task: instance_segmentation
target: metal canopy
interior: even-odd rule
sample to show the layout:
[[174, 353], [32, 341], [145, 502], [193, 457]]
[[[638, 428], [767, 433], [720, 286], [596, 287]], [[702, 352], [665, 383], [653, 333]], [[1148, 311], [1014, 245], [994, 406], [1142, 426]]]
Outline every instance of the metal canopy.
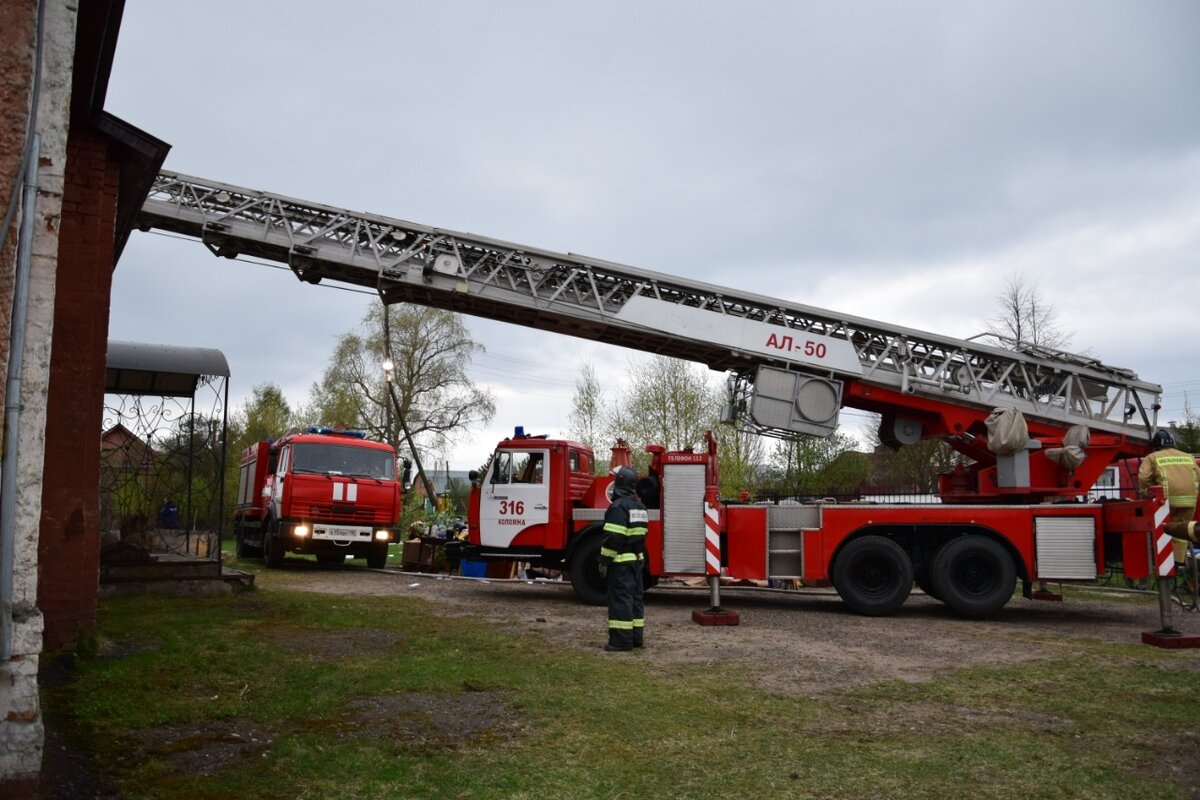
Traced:
[[108, 346], [105, 394], [150, 395], [177, 397], [191, 397], [195, 392], [202, 376], [229, 378], [230, 373], [228, 363], [222, 351], [213, 349], [118, 341], [109, 341]]

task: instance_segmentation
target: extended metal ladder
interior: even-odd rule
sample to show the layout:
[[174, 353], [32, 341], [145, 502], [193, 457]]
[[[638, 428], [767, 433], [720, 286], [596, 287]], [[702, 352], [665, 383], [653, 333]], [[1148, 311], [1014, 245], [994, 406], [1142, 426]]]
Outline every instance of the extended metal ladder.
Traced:
[[1028, 419], [1063, 428], [1077, 424], [1145, 443], [1156, 428], [1161, 386], [1139, 380], [1132, 371], [1108, 366], [1090, 358], [1054, 351], [1018, 352], [932, 334], [582, 256], [550, 251], [370, 214], [354, 212], [165, 171], [159, 175], [143, 207], [139, 225], [199, 238], [218, 256], [248, 255], [288, 264], [300, 280], [315, 283], [328, 279], [376, 289], [385, 302], [408, 301], [704, 363], [714, 369], [729, 370], [762, 397], [754, 420], [760, 428], [815, 432], [831, 429], [828, 421], [773, 416], [775, 407], [808, 405], [807, 416], [820, 416], [832, 401], [834, 425], [843, 382], [854, 382], [986, 411], [999, 406], [1016, 406]]

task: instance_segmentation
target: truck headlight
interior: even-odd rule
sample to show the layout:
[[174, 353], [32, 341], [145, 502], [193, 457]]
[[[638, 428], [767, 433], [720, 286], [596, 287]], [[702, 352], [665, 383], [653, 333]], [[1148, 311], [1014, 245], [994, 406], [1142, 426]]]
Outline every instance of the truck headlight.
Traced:
[[294, 526], [293, 531], [293, 535], [299, 538], [303, 538], [309, 536], [309, 526], [302, 524]]
[[374, 538], [378, 541], [382, 541], [389, 540], [391, 537], [390, 531], [383, 529], [377, 529], [374, 534]]

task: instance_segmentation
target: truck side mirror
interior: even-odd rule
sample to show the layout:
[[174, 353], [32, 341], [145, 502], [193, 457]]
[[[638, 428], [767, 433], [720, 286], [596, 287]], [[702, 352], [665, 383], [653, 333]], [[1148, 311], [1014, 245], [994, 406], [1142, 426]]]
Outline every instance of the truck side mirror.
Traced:
[[411, 485], [412, 469], [412, 461], [406, 458], [402, 460], [403, 473], [402, 474], [402, 483], [406, 486]]

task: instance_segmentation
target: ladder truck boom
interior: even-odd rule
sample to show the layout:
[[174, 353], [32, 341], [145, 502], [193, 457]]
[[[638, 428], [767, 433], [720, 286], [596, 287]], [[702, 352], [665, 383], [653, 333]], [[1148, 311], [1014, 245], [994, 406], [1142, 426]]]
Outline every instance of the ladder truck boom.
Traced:
[[140, 224], [197, 238], [218, 256], [248, 255], [288, 264], [300, 280], [316, 284], [327, 279], [376, 289], [385, 303], [413, 302], [704, 363], [712, 369], [732, 372], [731, 411], [764, 433], [829, 435], [837, 428], [839, 408], [849, 406], [883, 414], [882, 440], [899, 444], [939, 436], [976, 461], [990, 465], [984, 421], [996, 407], [1015, 407], [1027, 420], [1031, 436], [1053, 447], [1071, 426], [1086, 425], [1105, 456], [1093, 465], [1096, 474], [1116, 456], [1142, 456], [1156, 427], [1162, 387], [1094, 359], [1047, 349], [1007, 350], [573, 254], [550, 251], [377, 215], [359, 213], [170, 172], [160, 173], [141, 211]]
[[[839, 409], [850, 406], [882, 414], [881, 439], [900, 445], [935, 436], [970, 458], [941, 477], [941, 502], [903, 503], [801, 501], [773, 504], [720, 499], [716, 439], [709, 432], [706, 450], [671, 451], [649, 444], [650, 466], [640, 489], [650, 510], [646, 547], [647, 578], [706, 576], [716, 611], [721, 576], [752, 581], [798, 580], [807, 585], [832, 585], [853, 610], [866, 614], [891, 614], [905, 602], [914, 584], [961, 616], [986, 616], [1007, 604], [1019, 579], [1027, 597], [1041, 581], [1091, 580], [1118, 560], [1130, 578], [1151, 574], [1150, 538], [1166, 511], [1163, 494], [1094, 504], [1076, 501], [1116, 459], [1147, 454], [1156, 425], [1161, 387], [1093, 359], [1045, 349], [1002, 349], [568, 253], [559, 253], [380, 216], [357, 213], [164, 171], [143, 205], [140, 225], [198, 238], [217, 256], [248, 255], [286, 264], [305, 282], [337, 281], [375, 289], [385, 303], [412, 302], [705, 363], [732, 373], [732, 413], [763, 433], [829, 435], [836, 429]], [[580, 598], [603, 603], [605, 584], [600, 555], [610, 476], [594, 477], [595, 454], [583, 443], [518, 432], [498, 444], [484, 474], [472, 476], [467, 545], [473, 557], [516, 559], [567, 571]], [[609, 466], [631, 463], [628, 448], [619, 441]], [[998, 420], [1017, 433], [988, 441]]]

